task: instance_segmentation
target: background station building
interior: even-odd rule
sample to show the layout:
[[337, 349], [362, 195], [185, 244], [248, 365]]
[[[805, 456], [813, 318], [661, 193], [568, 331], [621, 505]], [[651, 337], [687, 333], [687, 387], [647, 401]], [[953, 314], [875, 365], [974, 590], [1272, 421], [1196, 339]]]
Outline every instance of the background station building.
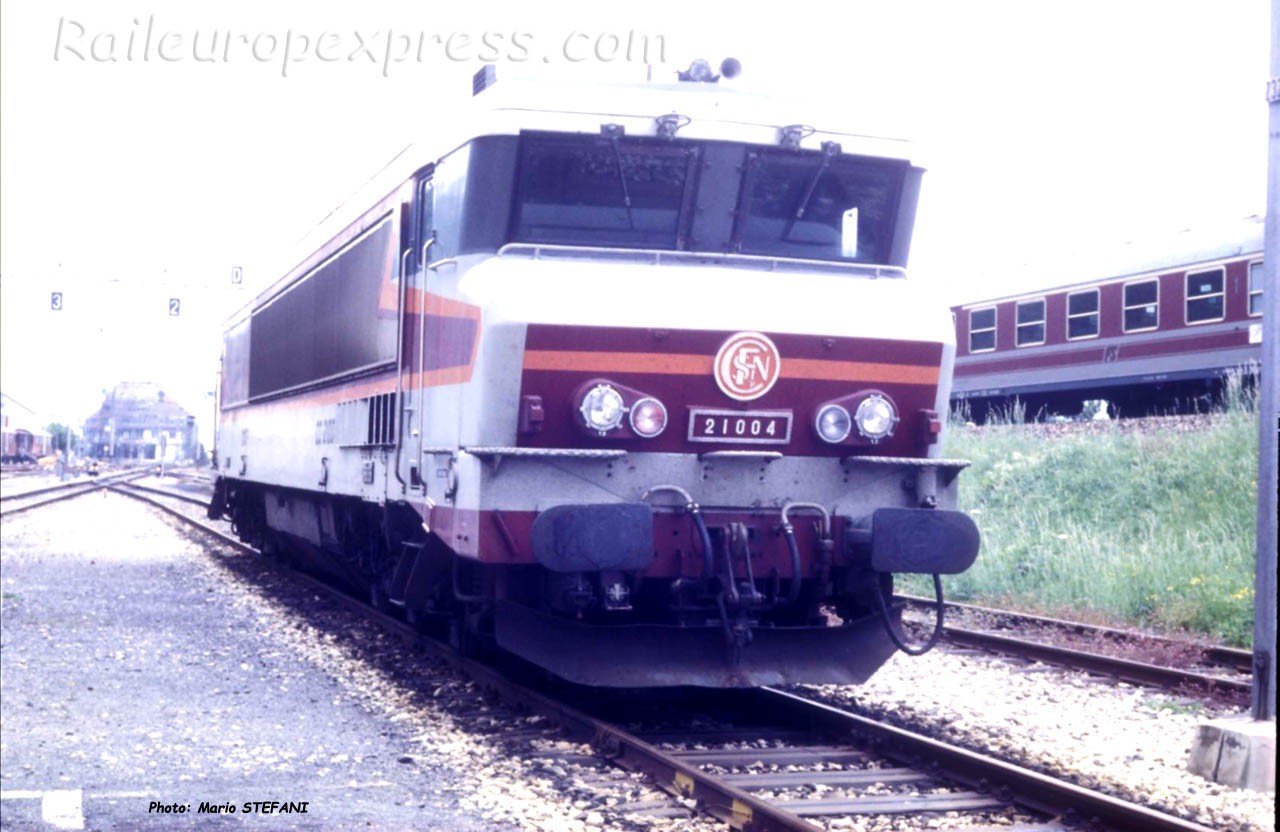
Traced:
[[84, 452], [89, 456], [105, 459], [130, 459], [164, 461], [193, 460], [199, 457], [199, 449], [195, 418], [174, 401], [168, 399], [159, 385], [151, 382], [123, 382], [107, 393], [99, 410], [87, 419], [84, 425]]

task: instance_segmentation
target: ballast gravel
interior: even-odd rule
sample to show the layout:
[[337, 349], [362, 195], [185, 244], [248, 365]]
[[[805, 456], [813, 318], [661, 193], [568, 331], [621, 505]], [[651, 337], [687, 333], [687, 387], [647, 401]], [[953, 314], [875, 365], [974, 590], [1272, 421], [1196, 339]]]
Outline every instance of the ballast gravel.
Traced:
[[[230, 802], [311, 797], [308, 815], [263, 820], [276, 828], [520, 830], [563, 832], [686, 829], [699, 832], [721, 829], [632, 775], [601, 763], [586, 746], [564, 740], [538, 717], [509, 712], [447, 666], [410, 649], [378, 627], [308, 589], [261, 558], [207, 543], [152, 509], [116, 494], [95, 494], [4, 520], [3, 588], [3, 789], [9, 796], [82, 788], [87, 829], [219, 827], [228, 817], [148, 814], [149, 799], [190, 793]], [[5, 799], [5, 829], [42, 828], [38, 801]], [[147, 615], [147, 603], [176, 600], [167, 594], [174, 585], [183, 608], [158, 610], [155, 622], [120, 629], [112, 619]]]
[[[328, 792], [358, 794], [381, 788], [396, 795], [395, 805], [311, 818], [311, 828], [529, 830], [592, 832], [599, 830], [722, 830], [637, 777], [602, 764], [586, 746], [566, 740], [535, 716], [512, 713], [461, 676], [306, 588], [261, 559], [213, 545], [125, 497], [94, 495], [3, 521], [4, 789], [65, 787], [90, 768], [127, 771], [143, 784], [177, 749], [195, 770], [212, 770], [236, 783], [263, 783], [287, 792], [292, 785], [323, 783]], [[898, 655], [865, 686], [805, 689], [827, 701], [1092, 786], [1227, 830], [1275, 830], [1273, 797], [1211, 784], [1185, 771], [1191, 738], [1200, 720], [1225, 714], [1188, 700], [1064, 671], [988, 657], [936, 652], [920, 659]], [[205, 626], [204, 612], [215, 609], [244, 632], [234, 639], [218, 629], [201, 632], [208, 653], [237, 676], [248, 675], [267, 685], [209, 682], [240, 709], [269, 695], [277, 723], [296, 727], [298, 745], [247, 738], [230, 705], [221, 713], [184, 713], [164, 708], [125, 724], [127, 737], [77, 724], [71, 738], [56, 740], [47, 730], [40, 746], [27, 728], [33, 716], [9, 703], [16, 678], [37, 666], [88, 679], [96, 665], [68, 649], [75, 640], [61, 633], [58, 620], [39, 621], [40, 650], [12, 649], [40, 594], [29, 584], [26, 559], [84, 561], [101, 568], [103, 551], [131, 552], [165, 562], [147, 574], [157, 581], [180, 580], [200, 599], [187, 611], [193, 631]], [[69, 693], [49, 684], [26, 693], [36, 716], [54, 727], [70, 717], [89, 724], [99, 715], [83, 709], [83, 690]], [[975, 819], [883, 817], [823, 820], [829, 828], [864, 830], [955, 828]], [[90, 646], [97, 661], [163, 657], [172, 645], [137, 642]], [[211, 719], [228, 732], [200, 758], [189, 739], [190, 725]], [[89, 828], [130, 828], [128, 797], [114, 811], [126, 821]], [[993, 827], [1017, 822], [1013, 814], [983, 818]], [[207, 675], [207, 667], [173, 667], [168, 672]], [[24, 828], [15, 817], [7, 800], [5, 828]], [[250, 651], [233, 654], [246, 636], [256, 640]], [[64, 755], [58, 743], [79, 743], [76, 754]], [[129, 601], [120, 589], [106, 604]], [[62, 589], [90, 594], [102, 586]], [[352, 725], [362, 726], [366, 736], [350, 736]]]
[[1215, 828], [1235, 832], [1272, 832], [1275, 828], [1275, 795], [1210, 783], [1186, 770], [1197, 725], [1210, 718], [1248, 716], [1237, 709], [1216, 708], [1195, 700], [1095, 677], [1085, 673], [984, 655], [936, 649], [920, 658], [898, 653], [865, 685], [802, 687], [799, 692], [841, 707], [1058, 777]]

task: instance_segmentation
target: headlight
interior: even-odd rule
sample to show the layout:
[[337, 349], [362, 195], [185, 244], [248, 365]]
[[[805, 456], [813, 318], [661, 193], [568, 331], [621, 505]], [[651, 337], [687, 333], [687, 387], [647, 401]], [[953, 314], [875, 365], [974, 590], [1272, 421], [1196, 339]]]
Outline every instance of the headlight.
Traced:
[[644, 438], [653, 438], [662, 433], [667, 423], [667, 411], [665, 407], [659, 400], [650, 397], [641, 399], [633, 404], [629, 412], [630, 425], [637, 434]]
[[891, 434], [894, 426], [898, 419], [894, 405], [890, 400], [879, 394], [873, 393], [860, 403], [855, 413], [854, 420], [862, 436], [875, 442]]
[[609, 384], [598, 384], [590, 389], [584, 396], [579, 409], [587, 428], [596, 431], [602, 435], [621, 426], [624, 415], [623, 396]]
[[821, 408], [817, 414], [816, 423], [817, 430], [822, 439], [830, 443], [839, 443], [848, 437], [852, 428], [852, 421], [849, 413], [844, 407], [838, 404], [828, 404]]

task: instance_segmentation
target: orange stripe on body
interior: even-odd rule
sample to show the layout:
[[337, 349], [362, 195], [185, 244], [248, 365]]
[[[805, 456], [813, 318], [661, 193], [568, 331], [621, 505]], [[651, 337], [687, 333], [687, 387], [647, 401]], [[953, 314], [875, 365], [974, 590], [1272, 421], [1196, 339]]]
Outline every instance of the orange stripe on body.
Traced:
[[703, 355], [607, 352], [527, 350], [524, 356], [524, 370], [556, 370], [565, 371], [649, 373], [687, 375], [711, 374], [714, 358]]
[[[525, 353], [524, 370], [669, 374], [676, 375], [711, 375], [713, 368], [713, 357], [704, 355], [619, 352], [530, 350]], [[782, 378], [809, 380], [937, 385], [941, 369], [936, 366], [793, 358], [782, 360]]]
[[827, 360], [823, 359], [782, 359], [782, 378], [788, 378], [856, 382], [875, 382], [937, 385], [941, 368], [931, 365], [915, 365]]

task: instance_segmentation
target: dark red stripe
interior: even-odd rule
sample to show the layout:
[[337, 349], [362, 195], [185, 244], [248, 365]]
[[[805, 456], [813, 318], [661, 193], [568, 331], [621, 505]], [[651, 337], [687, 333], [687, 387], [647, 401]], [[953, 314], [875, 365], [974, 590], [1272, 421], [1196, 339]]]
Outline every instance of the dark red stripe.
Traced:
[[[625, 353], [701, 354], [712, 358], [733, 331], [675, 330], [599, 327], [572, 327], [548, 325], [529, 325], [525, 349], [536, 351], [613, 351]], [[940, 365], [942, 346], [938, 342], [765, 333], [777, 346], [784, 362], [789, 358], [855, 361], [916, 365]]]

